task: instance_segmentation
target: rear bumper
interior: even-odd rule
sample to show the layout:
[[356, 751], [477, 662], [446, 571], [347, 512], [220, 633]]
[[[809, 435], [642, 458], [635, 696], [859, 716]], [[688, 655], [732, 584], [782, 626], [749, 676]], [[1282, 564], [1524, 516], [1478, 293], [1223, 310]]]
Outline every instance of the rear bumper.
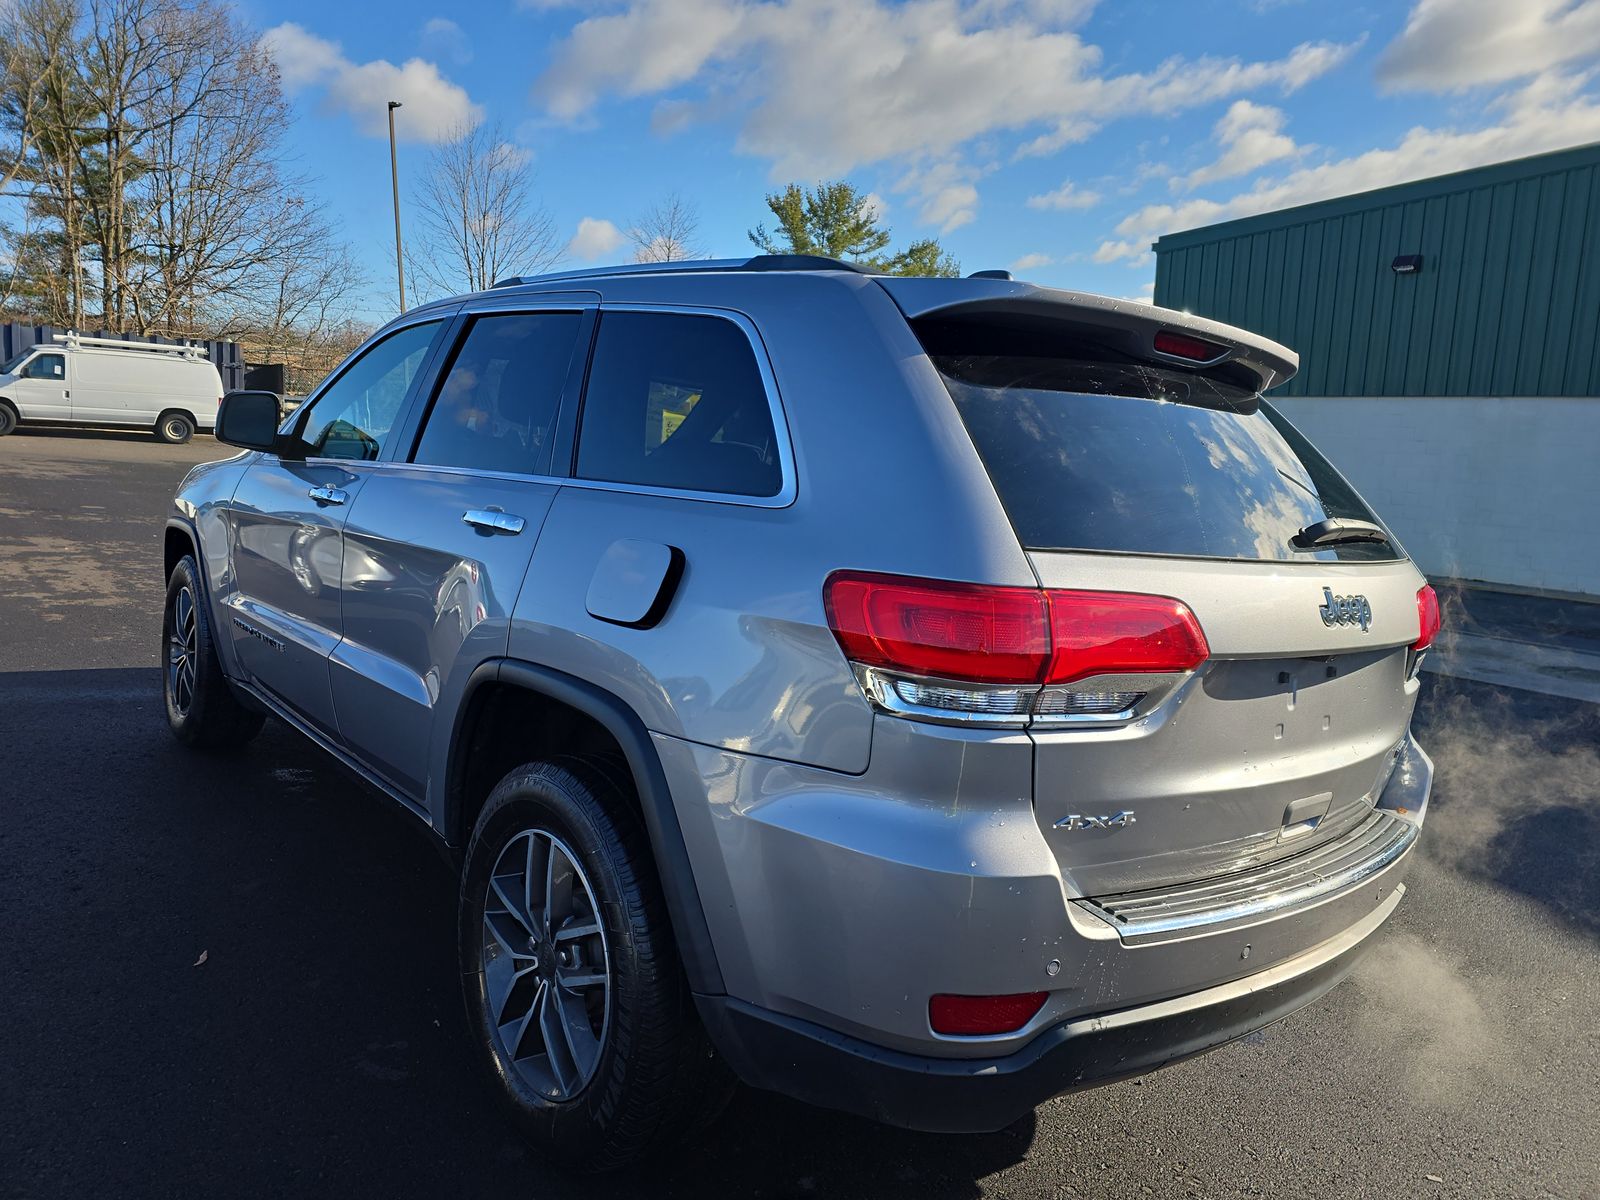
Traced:
[[886, 1048], [726, 996], [696, 997], [700, 1014], [721, 1054], [747, 1084], [899, 1126], [934, 1132], [986, 1132], [1006, 1127], [1052, 1096], [1136, 1076], [1216, 1048], [1285, 1017], [1329, 992], [1353, 968], [1374, 932], [1390, 917], [1405, 889], [1400, 883], [1362, 920], [1326, 942], [1258, 974], [1176, 998], [1110, 1013], [1072, 1019], [1043, 1030], [1020, 1050], [994, 1058], [935, 1058]]

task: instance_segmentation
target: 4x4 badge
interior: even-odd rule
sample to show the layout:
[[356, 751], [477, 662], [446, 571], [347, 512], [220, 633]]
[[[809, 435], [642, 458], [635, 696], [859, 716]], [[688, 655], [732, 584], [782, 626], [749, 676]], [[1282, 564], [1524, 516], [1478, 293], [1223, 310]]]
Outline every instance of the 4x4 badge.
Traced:
[[1369, 632], [1373, 612], [1365, 595], [1334, 596], [1330, 588], [1324, 587], [1324, 602], [1318, 610], [1325, 626], [1358, 624], [1363, 632]]
[[1115, 829], [1136, 823], [1135, 814], [1130, 810], [1123, 810], [1107, 816], [1080, 815], [1076, 814], [1069, 815], [1055, 822], [1055, 828], [1068, 830], [1095, 829]]

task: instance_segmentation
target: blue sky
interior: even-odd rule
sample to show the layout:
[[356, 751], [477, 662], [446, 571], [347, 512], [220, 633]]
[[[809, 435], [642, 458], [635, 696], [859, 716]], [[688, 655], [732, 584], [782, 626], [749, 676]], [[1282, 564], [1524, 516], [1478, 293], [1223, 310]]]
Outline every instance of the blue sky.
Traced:
[[532, 155], [540, 194], [578, 266], [627, 259], [620, 233], [650, 204], [673, 192], [697, 207], [705, 248], [722, 257], [750, 252], [745, 230], [767, 217], [762, 195], [789, 179], [847, 178], [878, 197], [897, 243], [937, 235], [967, 270], [1007, 266], [1038, 282], [1128, 297], [1148, 297], [1155, 270], [1148, 243], [1160, 233], [1600, 138], [1600, 0], [1419, 0], [1334, 4], [1313, 0], [906, 0], [617, 0], [611, 4], [504, 0], [448, 8], [436, 0], [246, 1], [240, 15], [268, 34], [298, 115], [289, 143], [372, 276], [363, 315], [380, 320], [393, 312], [392, 239], [384, 100], [400, 98], [402, 202], [433, 141], [462, 121], [487, 120]]

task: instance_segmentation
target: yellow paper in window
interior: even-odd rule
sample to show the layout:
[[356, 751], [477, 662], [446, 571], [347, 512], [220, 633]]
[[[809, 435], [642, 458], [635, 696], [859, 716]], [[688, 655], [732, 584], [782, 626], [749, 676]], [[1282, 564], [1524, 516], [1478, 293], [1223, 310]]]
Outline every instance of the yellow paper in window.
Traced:
[[701, 392], [695, 392], [681, 399], [681, 411], [673, 411], [669, 409], [663, 409], [661, 416], [662, 421], [661, 442], [665, 442], [677, 429], [701, 398]]

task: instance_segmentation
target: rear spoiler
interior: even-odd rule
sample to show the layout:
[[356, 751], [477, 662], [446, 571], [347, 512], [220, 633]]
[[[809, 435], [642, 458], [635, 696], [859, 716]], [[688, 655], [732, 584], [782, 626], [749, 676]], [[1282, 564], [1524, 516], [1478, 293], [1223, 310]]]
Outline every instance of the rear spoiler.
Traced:
[[[1286, 383], [1298, 370], [1298, 354], [1282, 345], [1233, 326], [1152, 305], [1007, 280], [980, 278], [959, 279], [879, 276], [875, 281], [889, 293], [908, 320], [1018, 317], [1036, 321], [1058, 322], [1131, 358], [1172, 366], [1208, 370], [1226, 365], [1246, 369], [1257, 381], [1258, 391]], [[1161, 340], [1169, 349], [1158, 349], [1157, 334], [1167, 334]], [[1203, 358], [1209, 348], [1216, 352]]]

